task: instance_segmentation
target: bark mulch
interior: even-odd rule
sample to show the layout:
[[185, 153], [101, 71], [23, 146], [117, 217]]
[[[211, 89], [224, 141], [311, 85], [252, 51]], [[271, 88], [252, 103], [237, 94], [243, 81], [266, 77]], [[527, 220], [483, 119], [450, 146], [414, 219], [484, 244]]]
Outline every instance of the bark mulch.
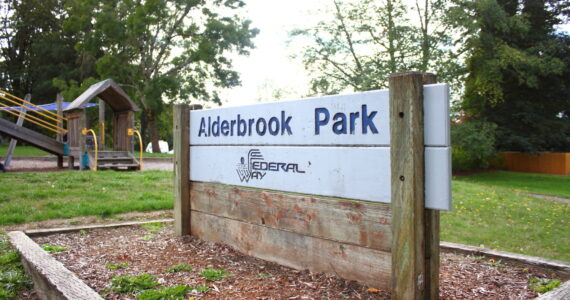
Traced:
[[[355, 282], [341, 279], [333, 275], [296, 270], [244, 255], [227, 246], [203, 241], [189, 236], [176, 238], [170, 224], [161, 229], [149, 229], [138, 226], [82, 231], [75, 233], [57, 234], [33, 239], [39, 244], [48, 244], [66, 247], [66, 251], [52, 254], [69, 269], [77, 274], [84, 282], [108, 299], [136, 299], [135, 295], [115, 293], [108, 289], [111, 278], [120, 275], [139, 275], [145, 273], [155, 275], [162, 286], [182, 285], [195, 286], [204, 284], [209, 286], [210, 290], [202, 293], [192, 292], [188, 296], [197, 299], [390, 299], [390, 293], [366, 287]], [[539, 295], [528, 287], [531, 277], [549, 278], [553, 275], [542, 273], [537, 270], [518, 267], [483, 257], [464, 256], [450, 253], [442, 253], [440, 279], [440, 299], [531, 299]], [[222, 269], [232, 274], [219, 281], [206, 281], [199, 272], [207, 268]], [[181, 264], [191, 265], [192, 270], [173, 273], [169, 273], [166, 269]], [[121, 265], [116, 269], [108, 268], [110, 264]]]

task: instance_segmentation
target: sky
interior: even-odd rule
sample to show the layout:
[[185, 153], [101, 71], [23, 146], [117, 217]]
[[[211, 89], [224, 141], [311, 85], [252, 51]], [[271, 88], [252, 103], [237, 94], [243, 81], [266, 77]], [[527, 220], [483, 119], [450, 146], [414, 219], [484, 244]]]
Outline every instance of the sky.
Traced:
[[[260, 33], [253, 39], [256, 46], [248, 57], [242, 56], [233, 58], [234, 67], [240, 74], [242, 85], [222, 92], [223, 107], [245, 105], [278, 100], [291, 100], [301, 98], [309, 92], [309, 77], [303, 66], [301, 58], [291, 59], [292, 55], [301, 53], [294, 43], [288, 45], [289, 32], [296, 28], [307, 28], [321, 20], [324, 16], [323, 10], [331, 9], [332, 0], [290, 0], [286, 1], [264, 0], [248, 0], [243, 15], [252, 21], [252, 26], [260, 29]], [[279, 99], [273, 96], [272, 92], [280, 88], [283, 92]], [[570, 23], [559, 27], [559, 30], [570, 32]]]
[[299, 98], [308, 93], [308, 78], [300, 59], [290, 59], [291, 55], [295, 54], [295, 48], [287, 46], [288, 34], [291, 30], [313, 24], [319, 21], [317, 12], [331, 3], [331, 1], [321, 0], [292, 0], [284, 1], [248, 0], [245, 11], [243, 15], [252, 20], [252, 26], [257, 28], [261, 31], [253, 40], [256, 45], [256, 49], [252, 50], [250, 56], [234, 58], [234, 67], [240, 74], [243, 86], [224, 91], [221, 95], [224, 100], [223, 106], [233, 106], [251, 104], [263, 102], [274, 101], [272, 90], [281, 89], [285, 91], [284, 98], [289, 99]]

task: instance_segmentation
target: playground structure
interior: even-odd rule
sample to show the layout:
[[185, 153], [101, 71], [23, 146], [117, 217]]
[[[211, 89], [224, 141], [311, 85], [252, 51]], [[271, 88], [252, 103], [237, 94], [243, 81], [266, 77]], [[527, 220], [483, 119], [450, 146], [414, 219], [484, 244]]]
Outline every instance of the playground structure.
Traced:
[[[74, 168], [76, 160], [80, 169], [88, 168], [92, 170], [103, 169], [124, 169], [133, 170], [142, 169], [142, 151], [138, 160], [134, 157], [132, 135], [137, 134], [139, 138], [139, 144], [142, 145], [142, 140], [138, 131], [134, 129], [134, 113], [140, 109], [112, 79], [107, 79], [91, 86], [71, 103], [65, 103], [58, 96], [57, 107], [57, 114], [41, 106], [32, 104], [29, 97], [25, 100], [0, 90], [0, 111], [19, 117], [16, 123], [0, 118], [0, 132], [15, 140], [21, 141], [57, 156], [58, 160], [58, 167], [63, 168], [63, 159], [67, 156], [69, 168]], [[96, 97], [100, 98], [99, 111], [100, 133], [99, 138], [93, 129], [89, 127], [87, 108], [95, 105], [88, 103]], [[112, 109], [113, 146], [110, 150], [105, 149], [104, 136], [105, 104]], [[24, 120], [39, 126], [44, 129], [56, 134], [55, 139], [33, 130], [21, 126]], [[67, 121], [67, 128], [63, 123]]]

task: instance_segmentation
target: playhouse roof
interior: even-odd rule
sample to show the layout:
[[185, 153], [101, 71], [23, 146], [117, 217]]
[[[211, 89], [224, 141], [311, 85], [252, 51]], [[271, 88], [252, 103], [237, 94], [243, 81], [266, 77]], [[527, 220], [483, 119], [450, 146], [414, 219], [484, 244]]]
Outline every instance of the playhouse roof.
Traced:
[[66, 111], [85, 108], [93, 98], [98, 97], [111, 107], [113, 111], [117, 112], [126, 111], [139, 111], [138, 107], [120, 87], [118, 84], [111, 79], [107, 79], [92, 85], [69, 105], [65, 110]]

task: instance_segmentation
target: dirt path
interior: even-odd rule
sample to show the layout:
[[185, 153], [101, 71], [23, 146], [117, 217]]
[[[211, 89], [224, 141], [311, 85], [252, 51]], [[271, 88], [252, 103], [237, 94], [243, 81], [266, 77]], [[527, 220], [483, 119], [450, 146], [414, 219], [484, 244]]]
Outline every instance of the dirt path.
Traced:
[[522, 194], [523, 194], [538, 198], [552, 200], [558, 202], [570, 204], [570, 199], [561, 197], [548, 195], [532, 193], [528, 192], [520, 191], [516, 191], [518, 192]]
[[149, 220], [173, 218], [173, 210], [158, 210], [160, 211], [142, 212], [132, 212], [114, 215], [109, 218], [102, 219], [100, 216], [89, 216], [77, 217], [66, 219], [56, 219], [25, 223], [16, 225], [0, 226], [0, 232], [6, 232], [18, 230], [40, 229], [65, 227], [72, 226], [119, 223], [129, 221], [136, 221]]
[[[68, 171], [66, 159], [64, 161], [64, 168], [62, 169], [57, 168], [56, 157], [47, 156], [45, 157], [17, 157], [12, 160], [9, 167], [8, 172], [45, 172]], [[173, 164], [170, 158], [150, 158], [146, 159], [143, 159], [143, 170], [158, 170], [173, 171]], [[0, 160], [5, 161], [2, 157]]]

